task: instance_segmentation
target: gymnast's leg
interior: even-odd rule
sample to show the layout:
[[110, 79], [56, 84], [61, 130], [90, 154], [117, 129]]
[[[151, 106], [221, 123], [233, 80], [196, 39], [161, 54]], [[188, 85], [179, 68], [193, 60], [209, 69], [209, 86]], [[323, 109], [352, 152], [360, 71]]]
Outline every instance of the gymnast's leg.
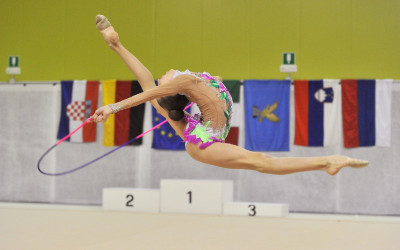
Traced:
[[193, 159], [208, 164], [226, 168], [255, 170], [262, 173], [276, 174], [280, 175], [315, 170], [325, 170], [329, 175], [334, 175], [338, 173], [340, 169], [347, 166], [355, 168], [364, 167], [368, 165], [368, 161], [362, 161], [339, 155], [320, 157], [280, 157], [282, 158], [268, 156], [268, 155], [258, 152], [253, 152], [231, 144], [216, 142], [204, 149], [200, 149], [197, 145], [190, 143], [187, 144], [186, 149]]
[[153, 76], [149, 70], [130, 52], [124, 47], [120, 41], [118, 33], [114, 29], [106, 17], [102, 15], [96, 15], [96, 25], [108, 46], [116, 52], [126, 64], [130, 70], [134, 75], [139, 82], [143, 90], [144, 91], [156, 87]]
[[[100, 32], [108, 46], [116, 52], [121, 58], [125, 63], [136, 78], [144, 91], [151, 89], [156, 87], [154, 79], [150, 71], [129, 51], [124, 47], [120, 41], [118, 33], [114, 29], [114, 28], [105, 16], [101, 15], [96, 15], [96, 27]], [[156, 109], [159, 113], [168, 119], [168, 113], [158, 104], [156, 100], [150, 100], [151, 103]], [[171, 124], [174, 128], [180, 130], [181, 124], [176, 128], [176, 124]], [[170, 124], [172, 122], [169, 120]]]

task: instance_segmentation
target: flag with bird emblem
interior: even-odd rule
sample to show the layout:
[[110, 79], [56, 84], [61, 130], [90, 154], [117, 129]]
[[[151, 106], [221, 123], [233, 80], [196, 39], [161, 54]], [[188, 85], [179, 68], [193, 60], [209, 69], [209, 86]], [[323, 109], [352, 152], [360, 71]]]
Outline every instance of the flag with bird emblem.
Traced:
[[295, 133], [294, 144], [304, 146], [318, 146], [322, 147], [331, 146], [335, 146], [339, 144], [339, 138], [340, 96], [339, 80], [329, 79], [325, 79], [323, 80], [295, 80], [294, 83], [295, 109]]
[[258, 151], [289, 151], [289, 128], [290, 80], [244, 80], [244, 87], [245, 119], [245, 148], [249, 150]]

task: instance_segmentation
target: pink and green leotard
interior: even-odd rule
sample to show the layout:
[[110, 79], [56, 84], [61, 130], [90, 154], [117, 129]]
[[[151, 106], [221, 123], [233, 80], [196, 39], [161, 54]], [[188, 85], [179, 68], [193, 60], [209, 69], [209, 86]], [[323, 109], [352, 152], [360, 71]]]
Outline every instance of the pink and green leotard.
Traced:
[[219, 78], [211, 76], [209, 73], [194, 73], [187, 70], [184, 72], [176, 71], [173, 79], [161, 85], [124, 100], [113, 105], [119, 110], [130, 108], [151, 100], [166, 96], [170, 96], [178, 94], [184, 95], [192, 102], [196, 103], [199, 108], [200, 113], [194, 115], [186, 114], [185, 118], [187, 123], [185, 130], [183, 131], [184, 141], [190, 143], [199, 144], [199, 148], [205, 148], [216, 142], [224, 142], [229, 132], [232, 113], [232, 99], [227, 89]]
[[184, 129], [185, 142], [189, 142], [195, 144], [200, 143], [200, 148], [205, 148], [215, 142], [224, 142], [229, 132], [230, 128], [231, 119], [232, 111], [232, 99], [227, 89], [224, 84], [220, 81], [216, 79], [206, 72], [201, 74], [197, 73], [196, 75], [206, 80], [206, 84], [211, 88], [213, 88], [216, 90], [216, 94], [219, 99], [226, 104], [226, 108], [223, 112], [225, 119], [225, 126], [217, 128], [210, 126], [213, 121], [211, 120], [204, 120], [202, 113], [191, 115], [186, 115], [187, 126], [185, 130]]

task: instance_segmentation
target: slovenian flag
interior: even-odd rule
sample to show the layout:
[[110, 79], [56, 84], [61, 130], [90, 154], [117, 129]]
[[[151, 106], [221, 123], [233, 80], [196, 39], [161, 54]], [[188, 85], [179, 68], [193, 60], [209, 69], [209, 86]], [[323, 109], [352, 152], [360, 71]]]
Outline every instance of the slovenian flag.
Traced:
[[[75, 80], [77, 81], [61, 81], [61, 112], [60, 121], [57, 138], [62, 139], [80, 125], [95, 112], [97, 108], [98, 98], [99, 82], [97, 81]], [[96, 141], [96, 123], [88, 123], [81, 129], [76, 132], [66, 140], [73, 142], [92, 142]]]
[[290, 81], [272, 80], [244, 80], [244, 87], [245, 119], [245, 148], [249, 150], [260, 151], [289, 151], [289, 127]]
[[[144, 103], [134, 107], [120, 111], [114, 115], [110, 115], [104, 125], [103, 146], [112, 146], [121, 145], [134, 138], [143, 132], [143, 126], [145, 105]], [[140, 93], [143, 92], [138, 82], [134, 81], [106, 80], [102, 80], [103, 98], [103, 104], [106, 105], [118, 102]], [[130, 145], [142, 145], [142, 138], [140, 138], [130, 143]]]
[[339, 127], [340, 93], [339, 80], [332, 80], [295, 80], [294, 83], [295, 107], [295, 133], [294, 144], [304, 146], [333, 146], [339, 144]]
[[224, 80], [223, 83], [225, 85], [229, 92], [232, 98], [233, 105], [232, 106], [232, 110], [231, 125], [230, 130], [226, 139], [225, 140], [226, 143], [235, 144], [233, 145], [238, 145], [239, 139], [239, 128], [240, 122], [244, 119], [243, 114], [243, 103], [240, 102], [240, 98], [241, 82], [240, 80]]
[[362, 146], [384, 146], [389, 147], [391, 143], [391, 98], [392, 80], [342, 80], [342, 97], [343, 101], [342, 105], [343, 121], [344, 145], [346, 148], [350, 148]]

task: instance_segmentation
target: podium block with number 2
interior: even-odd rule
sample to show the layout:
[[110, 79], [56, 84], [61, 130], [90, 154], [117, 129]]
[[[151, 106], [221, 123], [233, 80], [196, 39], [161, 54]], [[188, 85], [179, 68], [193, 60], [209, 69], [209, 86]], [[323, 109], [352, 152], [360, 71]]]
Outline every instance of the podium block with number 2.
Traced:
[[223, 205], [226, 202], [231, 202], [233, 199], [233, 181], [221, 180], [183, 180], [167, 179], [161, 181], [160, 189], [161, 193], [161, 213], [180, 213], [203, 214], [209, 214], [222, 215]]
[[160, 197], [160, 193], [158, 189], [150, 189], [128, 188], [103, 188], [103, 208], [107, 210], [116, 210], [138, 212], [159, 213], [160, 202], [159, 201]]

